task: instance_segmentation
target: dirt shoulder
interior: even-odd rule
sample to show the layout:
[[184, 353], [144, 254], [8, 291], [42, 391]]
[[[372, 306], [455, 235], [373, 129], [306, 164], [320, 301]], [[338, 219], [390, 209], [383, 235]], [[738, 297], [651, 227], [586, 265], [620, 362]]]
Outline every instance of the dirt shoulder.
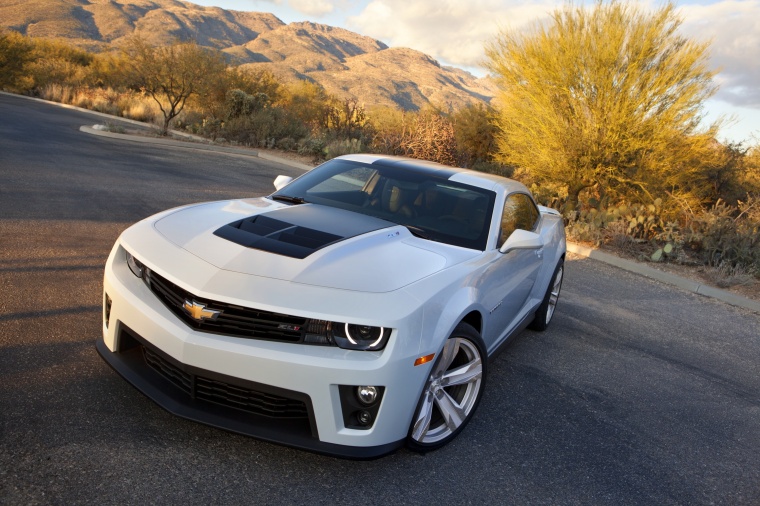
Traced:
[[657, 262], [647, 261], [642, 254], [634, 254], [630, 250], [620, 249], [605, 245], [600, 250], [619, 257], [641, 263], [659, 271], [689, 279], [697, 283], [723, 290], [760, 302], [760, 280], [748, 274], [728, 273], [717, 268], [701, 265], [696, 263], [682, 264], [671, 262]]

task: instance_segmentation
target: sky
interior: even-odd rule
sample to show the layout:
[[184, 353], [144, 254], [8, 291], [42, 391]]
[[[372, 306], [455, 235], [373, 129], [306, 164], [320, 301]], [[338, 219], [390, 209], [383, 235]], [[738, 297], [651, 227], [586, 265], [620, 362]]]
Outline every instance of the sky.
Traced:
[[[482, 65], [485, 44], [493, 40], [500, 30], [518, 30], [528, 28], [565, 4], [564, 0], [187, 0], [197, 4], [241, 11], [271, 12], [284, 22], [309, 21], [340, 27], [377, 39], [392, 47], [407, 47], [424, 52], [443, 64], [461, 67], [481, 77], [487, 73]], [[676, 4], [683, 23], [681, 27], [683, 34], [698, 41], [711, 42], [710, 49], [712, 69], [719, 70], [716, 80], [720, 90], [705, 104], [705, 122], [711, 122], [721, 117], [725, 120], [719, 135], [720, 140], [755, 145], [760, 144], [760, 0], [682, 0]], [[638, 0], [643, 8], [656, 8], [663, 4], [656, 0]]]

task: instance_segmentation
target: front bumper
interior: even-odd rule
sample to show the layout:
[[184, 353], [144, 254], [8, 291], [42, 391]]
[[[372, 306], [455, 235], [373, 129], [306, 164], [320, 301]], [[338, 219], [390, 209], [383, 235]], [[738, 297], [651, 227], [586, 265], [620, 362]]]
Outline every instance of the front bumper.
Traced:
[[[404, 445], [404, 439], [391, 443], [370, 447], [355, 447], [324, 442], [318, 439], [310, 399], [306, 396], [301, 396], [309, 413], [308, 418], [291, 420], [257, 415], [194, 397], [149, 366], [144, 358], [143, 346], [151, 346], [132, 333], [132, 338], [141, 343], [123, 352], [114, 353], [109, 350], [102, 339], [97, 340], [96, 347], [100, 355], [111, 367], [136, 388], [167, 411], [183, 418], [251, 437], [296, 448], [339, 457], [355, 459], [373, 459], [391, 453]], [[206, 371], [174, 362], [174, 365], [193, 377], [214, 375]], [[255, 385], [261, 391], [280, 391], [264, 385]], [[236, 383], [234, 378], [215, 374], [228, 382]]]
[[[110, 300], [109, 321], [103, 325], [103, 339], [97, 342], [98, 352], [117, 372], [163, 408], [182, 417], [234, 432], [302, 449], [348, 458], [375, 458], [391, 452], [404, 444], [418, 399], [431, 364], [414, 367], [420, 344], [402, 343], [398, 336], [410, 332], [409, 325], [398, 321], [388, 346], [381, 352], [352, 351], [331, 347], [253, 340], [199, 332], [188, 326], [167, 309], [143, 283], [131, 273], [123, 260], [123, 249], [117, 243], [106, 265], [104, 289]], [[170, 380], [175, 373], [159, 374], [145, 359], [146, 348], [151, 356], [158, 356], [192, 383], [197, 378], [209, 379], [301, 402], [309, 417], [297, 420], [250, 413], [195, 396], [193, 388], [182, 388], [179, 382]], [[375, 385], [384, 387], [384, 394], [372, 428], [360, 430], [345, 427], [339, 385]]]

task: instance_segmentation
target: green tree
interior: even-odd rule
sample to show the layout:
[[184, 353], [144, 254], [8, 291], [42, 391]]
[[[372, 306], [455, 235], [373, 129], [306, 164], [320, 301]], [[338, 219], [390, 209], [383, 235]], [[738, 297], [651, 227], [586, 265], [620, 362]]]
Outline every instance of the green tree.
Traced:
[[90, 84], [93, 72], [91, 66], [94, 60], [94, 55], [86, 51], [73, 46], [62, 40], [36, 38], [32, 39], [34, 46], [34, 61], [29, 63], [25, 68], [34, 81], [34, 88], [40, 90], [51, 84], [68, 85], [76, 87]]
[[0, 89], [7, 89], [13, 91], [24, 91], [28, 89], [34, 84], [26, 69], [27, 65], [34, 60], [34, 45], [28, 38], [16, 32], [10, 31], [4, 31], [0, 33]]
[[330, 111], [334, 100], [320, 85], [304, 80], [299, 80], [285, 85], [279, 104], [296, 116], [302, 122], [314, 131], [325, 130], [329, 128]]
[[712, 80], [715, 73], [708, 68], [708, 44], [690, 40], [679, 34], [680, 18], [671, 2], [651, 12], [620, 1], [605, 3], [599, 0], [593, 7], [567, 6], [554, 12], [549, 22], [528, 32], [504, 31], [486, 48], [489, 67], [501, 88], [499, 113], [497, 117], [499, 158], [526, 171], [536, 180], [564, 184], [568, 195], [565, 211], [575, 211], [581, 190], [595, 186], [605, 192], [613, 191], [624, 195], [677, 184], [691, 168], [686, 166], [683, 157], [711, 142], [718, 124], [712, 125], [708, 132], [699, 132], [702, 105], [716, 90]]
[[478, 104], [465, 106], [452, 114], [451, 119], [454, 125], [457, 147], [463, 162], [466, 166], [471, 167], [487, 162], [491, 162], [497, 150], [496, 139], [497, 129], [494, 122], [495, 118], [495, 109]]
[[225, 75], [226, 65], [224, 58], [220, 52], [201, 47], [194, 43], [175, 43], [167, 46], [155, 47], [151, 46], [141, 39], [135, 37], [124, 47], [126, 65], [123, 69], [124, 77], [129, 86], [142, 90], [153, 98], [158, 105], [163, 115], [162, 134], [166, 135], [171, 121], [182, 112], [188, 99], [196, 95], [205, 95], [213, 89], [216, 81]]

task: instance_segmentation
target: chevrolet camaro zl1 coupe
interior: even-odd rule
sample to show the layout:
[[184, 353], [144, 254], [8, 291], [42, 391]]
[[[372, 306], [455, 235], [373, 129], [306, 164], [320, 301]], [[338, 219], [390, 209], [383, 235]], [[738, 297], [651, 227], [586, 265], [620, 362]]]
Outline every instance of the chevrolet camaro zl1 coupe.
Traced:
[[101, 356], [124, 378], [165, 409], [180, 416], [231, 431], [303, 449], [350, 458], [375, 458], [405, 445], [419, 452], [434, 450], [453, 440], [472, 418], [485, 388], [488, 359], [526, 327], [544, 331], [552, 318], [560, 292], [566, 248], [563, 220], [556, 211], [537, 205], [525, 185], [497, 176], [410, 159], [369, 155], [352, 155], [333, 159], [293, 180], [282, 175], [275, 180], [276, 192], [267, 197], [194, 204], [162, 212], [133, 225], [121, 234], [107, 260], [104, 279], [103, 338], [96, 343]]

